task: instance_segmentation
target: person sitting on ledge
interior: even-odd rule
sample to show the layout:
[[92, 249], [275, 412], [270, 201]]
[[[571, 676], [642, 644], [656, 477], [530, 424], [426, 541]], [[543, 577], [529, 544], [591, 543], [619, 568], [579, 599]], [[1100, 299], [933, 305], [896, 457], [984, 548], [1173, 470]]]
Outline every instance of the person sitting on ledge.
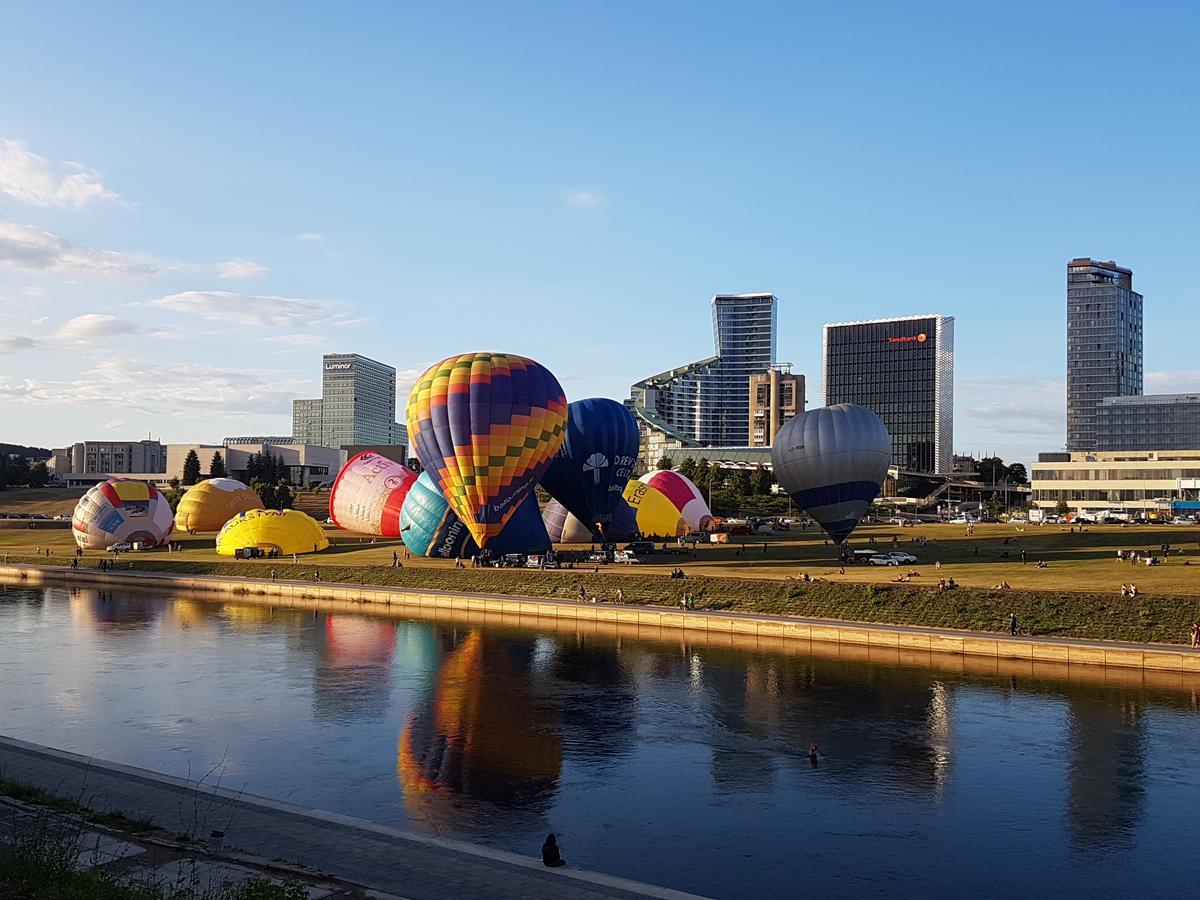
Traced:
[[565, 860], [561, 855], [559, 848], [557, 844], [555, 835], [551, 832], [546, 839], [541, 850], [543, 863], [547, 867], [560, 867], [566, 865]]

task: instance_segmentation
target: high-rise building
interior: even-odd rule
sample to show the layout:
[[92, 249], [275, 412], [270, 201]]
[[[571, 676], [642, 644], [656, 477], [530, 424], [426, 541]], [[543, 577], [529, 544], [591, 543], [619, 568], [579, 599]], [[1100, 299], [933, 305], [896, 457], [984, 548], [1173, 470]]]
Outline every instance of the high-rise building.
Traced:
[[406, 444], [404, 427], [396, 422], [396, 372], [394, 368], [357, 354], [338, 353], [323, 356], [322, 399], [306, 399], [293, 401], [293, 438], [295, 443], [332, 447], [366, 444], [377, 445]]
[[653, 456], [662, 450], [688, 446], [747, 446], [750, 438], [750, 376], [767, 372], [774, 361], [778, 298], [769, 293], [728, 295], [715, 295], [711, 300], [715, 355], [647, 378], [632, 386], [628, 405], [638, 417], [643, 432], [643, 457]]
[[1200, 393], [1169, 395], [1116, 396], [1104, 398], [1095, 408], [1097, 436], [1094, 450], [1104, 451], [1195, 450], [1200, 449]]
[[804, 376], [790, 373], [790, 364], [774, 364], [766, 374], [750, 375], [750, 398], [749, 447], [772, 447], [781, 426], [805, 409]]
[[826, 405], [846, 403], [860, 404], [874, 411], [884, 421], [892, 441], [892, 464], [909, 471], [931, 473], [953, 472], [954, 318], [940, 315], [914, 316], [824, 325], [824, 393]]
[[1141, 395], [1143, 386], [1143, 297], [1132, 289], [1132, 271], [1110, 261], [1105, 263], [1086, 258], [1076, 258], [1067, 263], [1067, 451], [1084, 451], [1098, 449], [1099, 432], [1097, 407], [1104, 398]]

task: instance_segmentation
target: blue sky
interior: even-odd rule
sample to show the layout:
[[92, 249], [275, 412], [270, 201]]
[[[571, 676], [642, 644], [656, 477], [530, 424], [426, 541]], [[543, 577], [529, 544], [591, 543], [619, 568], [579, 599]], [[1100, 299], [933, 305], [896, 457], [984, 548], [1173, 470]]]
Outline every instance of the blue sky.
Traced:
[[1063, 444], [1064, 262], [1086, 254], [1132, 267], [1145, 298], [1147, 392], [1200, 389], [1196, 277], [1200, 68], [1194, 45], [1200, 15], [1193, 4], [752, 4], [422, 4], [19, 5], [6, 11], [0, 44], [5, 74], [0, 109], [0, 440], [53, 445], [95, 437], [217, 440], [229, 434], [290, 432], [290, 399], [316, 395], [320, 352], [361, 351], [411, 375], [447, 354], [486, 347], [531, 355], [557, 372], [569, 396], [626, 396], [630, 382], [710, 352], [712, 293], [771, 290], [780, 296], [778, 354], [808, 376], [810, 406], [820, 402], [822, 322], [932, 312], [957, 316], [956, 449], [1024, 459]]

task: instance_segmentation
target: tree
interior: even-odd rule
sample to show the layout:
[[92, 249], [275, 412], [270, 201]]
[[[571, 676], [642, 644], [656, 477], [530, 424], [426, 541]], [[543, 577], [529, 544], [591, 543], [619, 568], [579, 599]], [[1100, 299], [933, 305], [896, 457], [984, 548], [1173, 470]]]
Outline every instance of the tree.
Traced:
[[169, 488], [164, 495], [172, 512], [176, 511], [183, 495], [181, 479], [177, 477], [172, 477], [168, 482]]
[[753, 473], [752, 478], [752, 490], [755, 495], [762, 496], [770, 496], [774, 480], [773, 474], [762, 465], [758, 465]]
[[276, 486], [273, 484], [261, 482], [255, 482], [252, 486], [258, 493], [265, 509], [274, 509], [278, 508], [278, 499]]
[[45, 487], [50, 480], [50, 474], [47, 464], [43, 461], [39, 461], [30, 468], [27, 480], [28, 486], [32, 488], [38, 488]]
[[261, 481], [261, 456], [256, 452], [248, 455], [245, 472], [247, 483], [252, 485], [257, 482]]
[[3, 483], [12, 486], [26, 485], [29, 481], [30, 469], [28, 462], [24, 457], [9, 457], [6, 461], [6, 471]]
[[1009, 471], [1000, 457], [988, 457], [980, 460], [978, 464], [979, 477], [982, 482], [990, 484], [997, 484], [1003, 482]]
[[669, 471], [673, 469], [673, 464], [667, 456], [663, 455], [658, 460], [656, 464], [656, 469], [663, 471]]
[[749, 496], [753, 491], [751, 471], [747, 469], [738, 469], [733, 476], [733, 491], [741, 497]]
[[985, 503], [985, 507], [990, 514], [997, 517], [1004, 509], [1004, 501], [994, 493]]
[[701, 492], [708, 491], [711, 479], [711, 468], [707, 459], [701, 459], [696, 466], [695, 474], [695, 478], [692, 479], [694, 483]]
[[314, 493], [318, 493], [321, 487], [322, 483], [320, 480], [310, 480], [307, 484], [307, 491]]
[[1060, 498], [1056, 504], [1055, 511], [1057, 515], [1062, 516], [1067, 515], [1070, 511], [1069, 505], [1065, 499]]
[[1023, 463], [1017, 462], [1008, 467], [1008, 481], [1012, 483], [1024, 484], [1029, 482], [1028, 475], [1026, 467]]
[[223, 457], [218, 449], [214, 453], [210, 463], [209, 478], [215, 478], [226, 477], [227, 473]]
[[186, 456], [183, 467], [182, 482], [185, 486], [195, 485], [200, 479], [201, 471], [199, 458], [195, 450], [191, 448]]
[[695, 478], [697, 466], [696, 460], [689, 456], [680, 462], [676, 470], [680, 474], [695, 482]]
[[289, 484], [286, 480], [281, 480], [278, 485], [276, 491], [276, 497], [278, 505], [280, 509], [291, 509], [294, 505], [294, 497]]

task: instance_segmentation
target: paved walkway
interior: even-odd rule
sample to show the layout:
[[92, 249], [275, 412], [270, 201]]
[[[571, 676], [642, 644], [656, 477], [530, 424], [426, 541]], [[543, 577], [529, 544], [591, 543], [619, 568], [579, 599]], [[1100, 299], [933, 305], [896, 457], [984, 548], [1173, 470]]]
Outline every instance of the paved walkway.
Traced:
[[[315, 877], [310, 897], [351, 896], [348, 885], [380, 893], [367, 895], [442, 900], [449, 897], [542, 898], [668, 898], [684, 900], [692, 895], [569, 867], [550, 871], [537, 859], [459, 842], [425, 836], [348, 817], [178, 779], [141, 769], [88, 758], [0, 736], [0, 775], [79, 802], [98, 811], [118, 811], [131, 818], [147, 818], [163, 831], [205, 838], [214, 830], [224, 831], [224, 845], [265, 860], [284, 861], [327, 876], [326, 883]], [[127, 867], [154, 848], [97, 829], [86, 833], [96, 846], [95, 865]], [[210, 877], [223, 868], [233, 870], [233, 879], [246, 878], [257, 869], [236, 853], [210, 855], [200, 861]], [[154, 859], [153, 867], [166, 877], [192, 864], [178, 852]], [[19, 826], [19, 811], [8, 804], [10, 827]]]

